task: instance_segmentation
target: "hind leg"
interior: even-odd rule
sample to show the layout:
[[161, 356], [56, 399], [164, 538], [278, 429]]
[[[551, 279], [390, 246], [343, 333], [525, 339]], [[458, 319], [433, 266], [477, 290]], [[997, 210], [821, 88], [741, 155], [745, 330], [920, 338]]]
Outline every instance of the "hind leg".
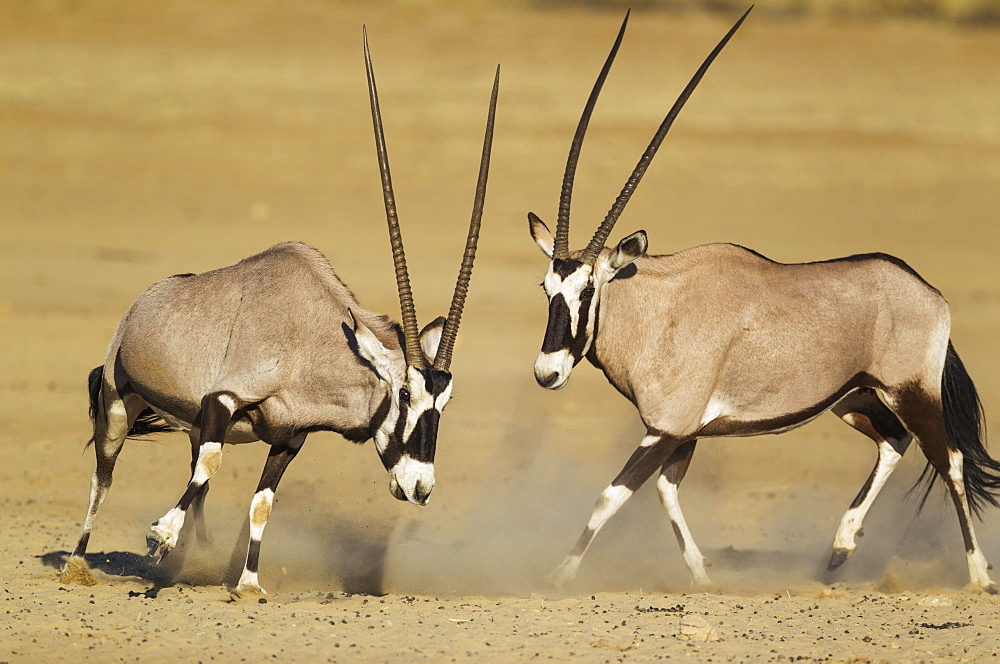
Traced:
[[94, 445], [96, 460], [96, 469], [91, 481], [89, 503], [81, 534], [67, 564], [67, 569], [72, 565], [87, 567], [83, 561], [97, 514], [105, 499], [112, 483], [114, 466], [133, 422], [146, 405], [140, 398], [132, 394], [122, 397], [114, 387], [104, 382], [100, 395], [101, 402], [95, 414]]
[[146, 539], [150, 556], [160, 559], [176, 546], [180, 532], [183, 526], [187, 511], [197, 496], [201, 495], [207, 483], [217, 471], [221, 463], [222, 446], [228, 432], [233, 416], [239, 405], [236, 396], [227, 392], [215, 392], [205, 396], [202, 401], [198, 454], [197, 460], [193, 466], [192, 476], [183, 495], [175, 507], [170, 510], [162, 517], [152, 524]]
[[955, 505], [964, 542], [971, 583], [983, 590], [993, 594], [997, 593], [997, 587], [988, 574], [989, 565], [979, 545], [974, 531], [971, 512], [966, 492], [964, 473], [964, 455], [950, 443], [945, 426], [940, 396], [918, 388], [910, 388], [886, 395], [890, 405], [906, 427], [916, 438], [927, 459], [944, 481]]
[[835, 537], [828, 569], [834, 570], [846, 561], [856, 550], [856, 538], [863, 535], [863, 521], [871, 506], [912, 441], [912, 437], [899, 420], [878, 398], [874, 391], [865, 389], [851, 393], [834, 406], [833, 412], [845, 422], [874, 441], [878, 449], [878, 457], [872, 472], [843, 517]]
[[686, 473], [695, 449], [696, 441], [691, 441], [678, 447], [663, 464], [656, 484], [661, 503], [667, 512], [685, 562], [692, 576], [694, 584], [700, 586], [708, 586], [711, 582], [705, 570], [706, 563], [704, 558], [692, 537], [682, 513], [678, 499], [679, 485]]

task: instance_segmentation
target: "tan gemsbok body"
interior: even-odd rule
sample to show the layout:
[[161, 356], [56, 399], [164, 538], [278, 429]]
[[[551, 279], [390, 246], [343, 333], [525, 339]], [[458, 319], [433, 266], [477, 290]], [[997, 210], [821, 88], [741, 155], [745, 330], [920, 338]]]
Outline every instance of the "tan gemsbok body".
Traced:
[[220, 465], [223, 443], [266, 442], [271, 448], [250, 508], [250, 540], [245, 566], [236, 590], [262, 593], [257, 573], [260, 542], [280, 477], [311, 431], [329, 430], [358, 443], [371, 439], [390, 477], [389, 490], [397, 498], [423, 506], [435, 485], [433, 465], [439, 418], [452, 392], [451, 358], [473, 265], [484, 203], [499, 81], [499, 67], [493, 86], [472, 219], [450, 312], [419, 332], [395, 207], [374, 78], [366, 36], [364, 50], [378, 157], [402, 314], [402, 326], [362, 308], [319, 251], [300, 243], [283, 243], [228, 267], [196, 275], [179, 275], [154, 284], [136, 301], [115, 332], [104, 365], [90, 373], [90, 390], [97, 466], [83, 532], [69, 562], [76, 567], [82, 565], [94, 520], [112, 482], [113, 467], [127, 437], [174, 429], [189, 431], [193, 454], [190, 483], [177, 505], [154, 523], [147, 538], [150, 555], [162, 557], [176, 545], [188, 508], [193, 504], [197, 522], [209, 481]]
[[583, 136], [599, 93], [624, 34], [626, 20], [589, 98], [573, 141], [564, 180], [555, 237], [535, 215], [529, 214], [531, 235], [551, 260], [543, 285], [549, 301], [548, 325], [534, 371], [540, 386], [560, 389], [583, 356], [604, 372], [610, 383], [636, 406], [648, 433], [623, 469], [602, 494], [581, 539], [552, 576], [557, 584], [571, 580], [594, 536], [631, 495], [658, 469], [657, 488], [695, 582], [708, 584], [705, 563], [685, 522], [676, 496], [699, 438], [776, 433], [800, 426], [829, 409], [878, 444], [878, 459], [870, 477], [844, 516], [835, 539], [830, 569], [840, 566], [854, 551], [865, 513], [914, 437], [929, 461], [930, 479], [940, 474], [952, 496], [962, 530], [971, 580], [977, 588], [997, 592], [972, 527], [972, 516], [986, 503], [997, 505], [1000, 465], [987, 454], [982, 440], [981, 409], [974, 386], [951, 345], [949, 309], [941, 294], [900, 260], [880, 253], [806, 264], [781, 264], [730, 243], [701, 246], [669, 255], [646, 256], [647, 239], [643, 230], [627, 236], [613, 250], [605, 247], [609, 233], [679, 111], [713, 60], [746, 18], [745, 14], [711, 53], [667, 115], [622, 192], [588, 246], [581, 252], [568, 251], [570, 195]]

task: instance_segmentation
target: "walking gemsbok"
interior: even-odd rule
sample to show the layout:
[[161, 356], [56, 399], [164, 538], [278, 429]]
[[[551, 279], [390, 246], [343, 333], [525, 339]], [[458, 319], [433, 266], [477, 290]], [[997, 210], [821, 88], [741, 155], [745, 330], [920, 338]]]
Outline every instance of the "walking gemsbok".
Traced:
[[392, 188], [373, 70], [365, 35], [364, 50], [376, 145], [402, 315], [402, 326], [362, 308], [319, 251], [301, 243], [282, 243], [225, 268], [195, 275], [178, 275], [154, 284], [140, 296], [118, 326], [104, 364], [90, 373], [90, 396], [97, 464], [82, 532], [69, 564], [80, 569], [97, 512], [111, 486], [114, 463], [127, 437], [177, 429], [189, 432], [192, 449], [191, 479], [177, 505], [153, 524], [147, 538], [150, 555], [162, 557], [176, 545], [188, 508], [193, 505], [197, 522], [210, 479], [220, 466], [223, 444], [262, 441], [271, 448], [250, 507], [250, 543], [237, 591], [262, 593], [257, 574], [260, 543], [280, 478], [311, 431], [334, 431], [359, 444], [371, 438], [389, 475], [389, 490], [396, 498], [424, 506], [435, 484], [433, 463], [440, 415], [452, 392], [451, 358], [473, 266], [484, 203], [499, 82], [499, 66], [493, 84], [472, 218], [448, 319], [440, 318], [418, 331]]
[[549, 307], [547, 329], [533, 369], [539, 385], [556, 390], [566, 383], [574, 366], [585, 356], [637, 409], [648, 432], [620, 473], [602, 493], [580, 540], [551, 576], [560, 585], [573, 577], [594, 536], [617, 510], [658, 469], [657, 491], [672, 523], [686, 563], [697, 584], [708, 584], [705, 562], [686, 525], [678, 501], [678, 489], [700, 438], [775, 433], [805, 424], [828, 409], [876, 442], [879, 456], [873, 471], [840, 523], [829, 567], [837, 567], [853, 553], [864, 516], [913, 438], [947, 486], [958, 512], [972, 584], [991, 593], [997, 592], [973, 531], [972, 518], [987, 503], [997, 506], [1000, 466], [983, 448], [981, 408], [974, 386], [949, 340], [950, 314], [943, 296], [900, 260], [884, 254], [867, 254], [808, 264], [778, 264], [744, 247], [713, 243], [662, 256], [646, 256], [647, 239], [643, 230], [629, 235], [610, 250], [604, 243], [675, 118], [711, 63], [746, 18], [745, 13], [705, 60], [669, 112], [588, 247], [576, 253], [568, 250], [569, 214], [573, 180], [584, 132], [625, 30], [626, 18], [587, 102], [570, 149], [554, 238], [541, 219], [529, 213], [530, 235], [551, 260], [543, 284]]

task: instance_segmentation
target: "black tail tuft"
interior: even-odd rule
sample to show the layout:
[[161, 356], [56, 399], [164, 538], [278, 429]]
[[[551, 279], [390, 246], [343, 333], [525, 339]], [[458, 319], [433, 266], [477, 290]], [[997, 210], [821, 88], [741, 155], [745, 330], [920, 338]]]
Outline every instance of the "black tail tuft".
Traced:
[[167, 423], [157, 414], [151, 409], [147, 408], [141, 412], [132, 425], [128, 434], [128, 438], [135, 438], [160, 433], [175, 431], [178, 429]]
[[88, 376], [89, 408], [89, 415], [92, 422], [95, 426], [94, 432], [88, 441], [87, 446], [95, 442], [96, 436], [96, 421], [98, 413], [98, 407], [101, 389], [103, 381], [104, 366], [98, 366], [91, 371]]
[[[966, 495], [971, 510], [978, 518], [986, 505], [1000, 506], [1000, 462], [991, 458], [984, 445], [985, 433], [984, 412], [977, 391], [960, 358], [949, 341], [942, 381], [942, 400], [945, 429], [951, 444], [964, 455], [963, 471]], [[917, 482], [925, 485], [925, 493], [921, 502], [923, 507], [937, 475], [928, 463]]]
[[[141, 412], [132, 425], [128, 433], [128, 437], [133, 438], [159, 433], [174, 431], [176, 429], [162, 420], [153, 410], [147, 408]], [[95, 442], [97, 433], [97, 421], [99, 410], [99, 401], [103, 385], [104, 367], [99, 365], [89, 373], [88, 380], [89, 404], [89, 415], [94, 425], [94, 431], [87, 443], [88, 446]]]

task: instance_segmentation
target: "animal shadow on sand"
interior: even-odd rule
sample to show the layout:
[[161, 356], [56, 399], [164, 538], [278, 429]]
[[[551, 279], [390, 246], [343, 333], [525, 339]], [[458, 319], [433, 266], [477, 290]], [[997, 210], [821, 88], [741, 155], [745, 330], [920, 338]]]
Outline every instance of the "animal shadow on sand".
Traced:
[[[142, 594], [154, 598], [160, 590], [180, 583], [199, 586], [225, 585], [231, 588], [236, 586], [243, 568], [249, 539], [249, 519], [246, 519], [227, 562], [221, 565], [226, 555], [219, 556], [212, 546], [192, 542], [193, 532], [181, 538], [181, 543], [159, 562], [147, 555], [125, 551], [87, 553], [84, 558], [88, 568], [112, 577], [138, 579], [153, 584]], [[351, 594], [382, 595], [385, 575], [385, 564], [389, 537], [372, 537], [351, 528], [340, 525], [332, 529], [331, 542], [336, 541], [337, 555], [333, 555], [322, 561], [319, 569], [302, 570], [297, 583], [308, 584], [312, 581], [325, 585], [334, 579], [343, 591]], [[43, 565], [61, 572], [72, 554], [68, 551], [49, 551], [38, 556]]]
[[[172, 566], [158, 565], [150, 556], [123, 551], [89, 553], [84, 556], [89, 570], [97, 570], [109, 576], [138, 578], [153, 584], [145, 594], [154, 597], [160, 589], [173, 585], [176, 576]], [[62, 571], [70, 556], [70, 551], [53, 551], [37, 556], [45, 566]]]

